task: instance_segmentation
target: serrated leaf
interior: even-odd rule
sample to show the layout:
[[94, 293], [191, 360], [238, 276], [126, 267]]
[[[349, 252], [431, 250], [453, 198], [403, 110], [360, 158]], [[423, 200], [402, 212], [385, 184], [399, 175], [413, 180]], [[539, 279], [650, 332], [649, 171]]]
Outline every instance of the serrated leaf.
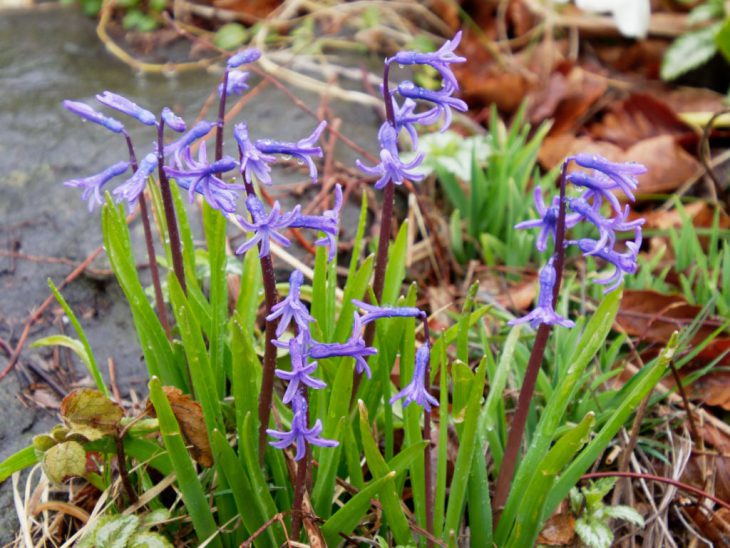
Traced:
[[644, 519], [639, 512], [630, 506], [621, 505], [619, 506], [607, 506], [602, 511], [605, 516], [616, 519], [624, 520], [642, 527], [644, 526]]
[[129, 541], [128, 548], [173, 548], [173, 545], [170, 541], [160, 534], [151, 532], [144, 532], [134, 535]]
[[96, 548], [126, 548], [129, 541], [135, 533], [139, 525], [139, 517], [132, 515], [118, 515], [113, 518], [102, 525], [95, 530], [94, 539]]
[[582, 541], [590, 548], [609, 548], [613, 540], [613, 533], [606, 525], [597, 521], [580, 519], [576, 521], [575, 530]]
[[81, 444], [75, 441], [67, 441], [55, 445], [45, 452], [42, 462], [42, 467], [44, 472], [50, 481], [54, 483], [62, 483], [65, 479], [73, 477], [81, 477], [85, 474], [86, 468], [86, 452]]
[[699, 30], [686, 33], [674, 41], [666, 51], [662, 63], [660, 73], [662, 80], [672, 80], [689, 71], [702, 65], [711, 59], [718, 49], [715, 39], [723, 23], [718, 23]]
[[84, 436], [91, 441], [98, 439], [104, 435], [114, 433], [124, 414], [123, 408], [96, 389], [78, 389], [67, 395], [61, 402], [60, 413], [73, 432]]

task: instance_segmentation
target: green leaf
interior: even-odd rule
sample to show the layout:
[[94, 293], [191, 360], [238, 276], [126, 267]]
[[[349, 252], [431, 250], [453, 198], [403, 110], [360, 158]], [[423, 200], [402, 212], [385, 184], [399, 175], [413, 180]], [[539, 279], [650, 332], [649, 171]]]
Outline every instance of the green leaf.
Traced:
[[9, 477], [14, 473], [34, 465], [38, 462], [38, 457], [34, 446], [29, 446], [15, 453], [0, 463], [0, 483], [4, 482]]
[[62, 483], [65, 479], [75, 477], [83, 477], [86, 471], [86, 452], [81, 444], [75, 441], [65, 441], [52, 447], [45, 452], [42, 462], [43, 471], [51, 482], [56, 483]]
[[610, 518], [627, 521], [640, 527], [644, 527], [645, 522], [644, 519], [639, 512], [632, 507], [623, 505], [617, 506], [606, 506], [602, 511], [604, 515]]
[[109, 392], [105, 384], [86, 334], [73, 311], [50, 278], [48, 278], [48, 284], [57, 301], [64, 311], [75, 331], [85, 351], [83, 356], [78, 351], [74, 350], [79, 356], [91, 375], [97, 385], [98, 389], [108, 396]]
[[126, 548], [129, 541], [136, 531], [139, 525], [139, 517], [132, 515], [117, 515], [104, 523], [99, 527], [95, 529], [94, 539], [96, 548]]
[[324, 524], [320, 529], [327, 543], [327, 546], [337, 546], [341, 539], [339, 533], [343, 533], [349, 535], [358, 525], [371, 506], [370, 500], [379, 494], [389, 481], [393, 481], [396, 475], [396, 472], [390, 472], [385, 476], [372, 481], [365, 486], [360, 492], [355, 495], [332, 516]]
[[92, 375], [100, 391], [108, 396], [108, 390], [99, 371], [93, 358], [89, 353], [85, 345], [80, 341], [65, 335], [51, 335], [34, 341], [30, 346], [32, 348], [37, 348], [49, 346], [61, 346], [72, 350], [79, 358], [86, 368]]
[[160, 425], [160, 432], [177, 477], [177, 483], [186, 509], [191, 519], [199, 541], [204, 542], [210, 538], [209, 545], [218, 548], [223, 548], [206, 494], [187, 449], [177, 421], [159, 379], [154, 376], [149, 383], [150, 399], [156, 412]]
[[246, 42], [249, 38], [249, 34], [246, 28], [239, 23], [233, 22], [223, 25], [215, 34], [213, 40], [214, 45], [220, 49], [229, 50], [233, 50]]
[[135, 534], [129, 541], [128, 548], [173, 548], [173, 544], [161, 534], [147, 531]]
[[715, 44], [720, 52], [724, 56], [726, 60], [730, 61], [730, 18], [724, 21], [724, 22], [715, 36]]
[[686, 33], [678, 38], [667, 48], [661, 66], [660, 73], [662, 80], [672, 80], [691, 70], [699, 67], [711, 59], [717, 51], [716, 37], [723, 23], [717, 23], [704, 28]]

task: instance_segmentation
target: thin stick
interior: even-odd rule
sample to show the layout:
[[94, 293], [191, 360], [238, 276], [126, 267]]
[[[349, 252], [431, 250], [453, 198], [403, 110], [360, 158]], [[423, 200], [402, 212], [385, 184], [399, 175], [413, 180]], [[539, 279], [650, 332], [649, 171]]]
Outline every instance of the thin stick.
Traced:
[[[523, 383], [518, 400], [517, 409], [511, 424], [502, 464], [497, 479], [494, 500], [495, 517], [494, 524], [496, 529], [503, 506], [507, 500], [515, 470], [531, 402], [552, 326], [544, 323], [539, 326], [528, 364]], [[553, 307], [556, 305], [562, 279], [564, 262], [565, 216], [565, 198], [567, 162], [564, 162], [560, 173], [560, 194], [559, 211], [555, 242], [555, 258], [556, 280], [553, 290]]]
[[131, 483], [126, 466], [127, 466], [123, 440], [123, 434], [119, 428], [115, 439], [117, 459], [121, 480], [131, 504], [135, 504], [137, 502], [138, 498]]

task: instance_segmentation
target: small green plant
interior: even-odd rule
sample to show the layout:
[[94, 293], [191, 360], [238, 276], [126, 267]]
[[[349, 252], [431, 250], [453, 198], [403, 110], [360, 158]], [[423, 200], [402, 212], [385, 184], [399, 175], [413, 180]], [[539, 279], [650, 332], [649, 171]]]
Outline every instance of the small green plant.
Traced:
[[644, 526], [644, 518], [632, 507], [621, 505], [612, 506], [604, 503], [603, 499], [613, 488], [616, 482], [616, 478], [602, 478], [580, 489], [576, 487], [572, 488], [570, 492], [571, 511], [578, 517], [575, 524], [575, 531], [585, 545], [590, 548], [610, 548], [613, 542], [614, 536], [611, 526], [611, 520], [621, 520], [642, 527]]

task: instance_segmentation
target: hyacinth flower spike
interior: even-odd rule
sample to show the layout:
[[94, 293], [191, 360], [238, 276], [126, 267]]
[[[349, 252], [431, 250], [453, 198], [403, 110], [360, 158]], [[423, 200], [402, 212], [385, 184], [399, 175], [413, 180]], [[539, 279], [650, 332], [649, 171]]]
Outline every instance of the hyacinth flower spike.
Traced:
[[371, 372], [365, 359], [366, 357], [377, 353], [376, 349], [366, 345], [362, 335], [362, 323], [359, 315], [355, 311], [352, 334], [346, 343], [321, 343], [313, 341], [310, 350], [310, 356], [316, 359], [320, 359], [332, 357], [353, 357], [356, 361], [356, 371], [361, 374], [364, 372], [367, 377], [371, 379]]
[[416, 86], [413, 82], [405, 80], [398, 85], [398, 91], [401, 96], [415, 100], [421, 100], [433, 103], [435, 108], [444, 116], [444, 121], [440, 130], [442, 133], [450, 126], [452, 119], [452, 108], [462, 112], [469, 110], [467, 104], [462, 100], [452, 96], [452, 94], [457, 88], [448, 86], [437, 91], [430, 90]]
[[[519, 223], [514, 227], [517, 229], [540, 228], [536, 243], [537, 251], [544, 252], [547, 246], [548, 237], [551, 235], [554, 241], [556, 235], [559, 210], [559, 197], [554, 197], [550, 207], [546, 207], [543, 196], [541, 187], [536, 186], [533, 193], [535, 205], [540, 218]], [[580, 215], [575, 214], [573, 215], [566, 215], [566, 229], [575, 226], [580, 220]]]
[[292, 242], [278, 232], [290, 226], [292, 222], [299, 214], [300, 206], [288, 213], [281, 215], [280, 210], [280, 205], [277, 200], [268, 216], [262, 203], [256, 196], [252, 195], [246, 199], [246, 204], [251, 216], [251, 223], [241, 216], [235, 216], [246, 231], [255, 233], [252, 237], [241, 245], [236, 251], [239, 256], [255, 245], [260, 243], [259, 257], [264, 257], [270, 255], [270, 239], [286, 247]]
[[403, 406], [406, 407], [412, 403], [415, 403], [423, 408], [426, 412], [430, 412], [432, 406], [438, 407], [438, 400], [431, 395], [426, 387], [426, 374], [430, 357], [430, 346], [426, 343], [417, 350], [415, 360], [415, 366], [412, 381], [390, 399], [390, 403], [392, 404], [399, 400], [403, 399]]
[[288, 382], [287, 389], [282, 397], [282, 401], [287, 404], [291, 402], [299, 391], [300, 386], [305, 385], [313, 389], [321, 389], [326, 387], [326, 383], [321, 380], [311, 376], [317, 369], [317, 363], [313, 362], [307, 363], [308, 359], [308, 343], [306, 334], [302, 331], [298, 336], [291, 339], [286, 343], [275, 341], [275, 345], [280, 348], [287, 346], [290, 354], [291, 367], [291, 371], [287, 371], [276, 369], [275, 372], [276, 376]]
[[148, 153], [141, 161], [137, 170], [131, 178], [118, 187], [114, 189], [113, 194], [117, 202], [126, 200], [131, 208], [135, 205], [137, 200], [144, 189], [148, 179], [154, 172], [158, 165], [158, 158], [156, 154], [152, 153]]
[[317, 419], [313, 427], [308, 429], [307, 420], [307, 403], [305, 398], [298, 394], [292, 399], [292, 406], [294, 413], [290, 432], [267, 429], [266, 432], [271, 436], [279, 440], [270, 442], [270, 445], [279, 449], [284, 449], [293, 444], [296, 446], [295, 460], [298, 461], [305, 457], [307, 443], [322, 447], [335, 447], [339, 445], [338, 441], [321, 438], [320, 435], [323, 429], [321, 421]]
[[571, 321], [558, 315], [553, 308], [553, 293], [557, 275], [554, 265], [554, 257], [552, 257], [539, 272], [539, 280], [540, 288], [539, 292], [538, 303], [534, 310], [522, 318], [514, 319], [507, 323], [511, 326], [529, 322], [533, 328], [537, 328], [540, 324], [557, 325], [570, 328], [576, 325]]
[[241, 158], [240, 165], [240, 170], [246, 181], [253, 182], [254, 178], [263, 184], [271, 185], [271, 178], [270, 174], [271, 170], [270, 164], [274, 163], [276, 159], [273, 155], [265, 154], [260, 151], [249, 138], [247, 126], [244, 122], [234, 125], [234, 137], [237, 142]]
[[[395, 127], [397, 135], [402, 129], [410, 136], [412, 146], [415, 150], [418, 145], [418, 136], [416, 124], [425, 125], [429, 125], [434, 123], [440, 118], [441, 112], [437, 107], [421, 112], [416, 112], [417, 102], [407, 97], [404, 101], [402, 105], [398, 105], [395, 97], [391, 96], [395, 121]], [[392, 125], [386, 120], [380, 127], [378, 135], [379, 140], [382, 141], [383, 137], [382, 133]]]
[[310, 314], [306, 306], [300, 299], [300, 289], [303, 282], [303, 274], [298, 269], [291, 272], [289, 283], [289, 291], [287, 297], [272, 307], [272, 311], [266, 318], [267, 321], [275, 321], [278, 317], [279, 321], [276, 331], [276, 336], [280, 337], [288, 327], [293, 319], [300, 332], [309, 330], [309, 324], [315, 320]]
[[309, 169], [309, 173], [312, 183], [316, 183], [317, 179], [317, 169], [312, 157], [323, 157], [323, 150], [316, 144], [327, 124], [325, 120], [318, 125], [310, 136], [300, 140], [295, 143], [270, 140], [271, 139], [258, 140], [254, 143], [260, 153], [265, 155], [278, 154], [285, 156], [291, 156], [306, 164]]
[[598, 201], [605, 199], [616, 213], [620, 213], [622, 210], [618, 197], [612, 192], [616, 187], [615, 183], [610, 179], [601, 173], [595, 172], [591, 174], [584, 171], [575, 171], [566, 176], [567, 181], [577, 186], [588, 189], [581, 197], [585, 200], [592, 199]]
[[91, 213], [96, 205], [103, 205], [103, 197], [101, 191], [102, 187], [111, 179], [124, 173], [129, 169], [129, 162], [122, 161], [114, 164], [103, 171], [95, 175], [80, 179], [74, 179], [64, 182], [64, 186], [83, 189], [82, 196], [82, 200], [88, 200], [88, 208]]
[[395, 63], [402, 65], [426, 65], [430, 66], [439, 72], [445, 84], [455, 89], [459, 87], [450, 65], [453, 63], [462, 63], [466, 61], [465, 57], [455, 55], [454, 51], [458, 47], [463, 33], [460, 30], [452, 39], [445, 42], [437, 51], [425, 53], [409, 51], [399, 52], [392, 57], [386, 60], [386, 64]]
[[226, 172], [236, 168], [239, 162], [228, 156], [209, 164], [207, 158], [206, 146], [202, 145], [199, 150], [197, 161], [187, 161], [187, 170], [182, 170], [167, 166], [164, 167], [165, 173], [170, 177], [175, 178], [178, 185], [188, 190], [190, 204], [194, 199], [194, 194], [197, 192], [203, 195], [212, 207], [228, 213], [233, 213], [236, 207], [237, 192], [246, 188], [242, 185], [235, 185], [226, 183], [215, 175]]
[[403, 317], [410, 317], [422, 319], [426, 316], [425, 312], [415, 307], [393, 307], [372, 305], [363, 301], [352, 299], [352, 303], [356, 306], [365, 311], [365, 315], [361, 317], [361, 323], [365, 325], [373, 321], [384, 318]]
[[84, 103], [70, 100], [64, 100], [63, 105], [67, 110], [85, 120], [99, 125], [115, 133], [122, 134], [126, 131], [123, 124], [114, 118], [108, 117], [100, 113]]
[[369, 176], [380, 177], [374, 185], [376, 189], [382, 189], [391, 181], [397, 185], [401, 185], [406, 179], [417, 181], [422, 180], [425, 175], [415, 169], [423, 162], [424, 154], [420, 151], [411, 162], [407, 163], [402, 162], [399, 156], [397, 144], [397, 132], [389, 123], [387, 127], [383, 127], [379, 135], [381, 147], [380, 155], [381, 163], [371, 167], [364, 164], [359, 160], [355, 160], [358, 168]]
[[306, 228], [323, 232], [325, 236], [315, 241], [315, 245], [328, 247], [328, 258], [331, 262], [335, 259], [337, 248], [336, 241], [339, 231], [339, 213], [342, 206], [342, 192], [341, 185], [337, 184], [335, 187], [335, 200], [333, 209], [327, 210], [320, 216], [312, 215], [299, 215], [290, 225], [291, 228]]
[[633, 192], [638, 186], [638, 182], [636, 176], [647, 172], [647, 168], [641, 164], [630, 162], [622, 163], [612, 162], [598, 155], [586, 154], [578, 154], [567, 159], [572, 160], [581, 167], [592, 169], [605, 175], [615, 183], [616, 188], [620, 189], [630, 200], [634, 200]]

